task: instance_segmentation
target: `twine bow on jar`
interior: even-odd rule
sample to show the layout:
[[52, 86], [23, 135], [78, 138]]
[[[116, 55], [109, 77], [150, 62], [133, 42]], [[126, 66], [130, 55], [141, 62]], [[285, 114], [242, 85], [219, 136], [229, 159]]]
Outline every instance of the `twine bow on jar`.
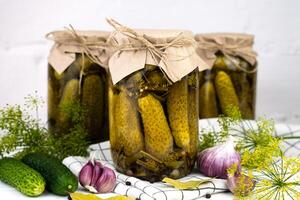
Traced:
[[140, 35], [132, 29], [128, 27], [124, 26], [112, 19], [106, 19], [109, 24], [118, 32], [119, 32], [128, 37], [140, 42], [139, 46], [127, 43], [127, 44], [118, 45], [118, 42], [112, 37], [116, 34], [114, 32], [108, 40], [109, 41], [111, 41], [112, 46], [115, 50], [122, 51], [143, 50], [145, 49], [148, 50], [152, 57], [157, 63], [158, 66], [159, 62], [156, 58], [158, 58], [157, 57], [163, 60], [165, 59], [165, 54], [163, 51], [156, 47], [150, 42], [146, 39], [145, 35]]
[[70, 32], [73, 37], [74, 41], [76, 41], [78, 45], [82, 48], [82, 52], [81, 53], [86, 55], [95, 63], [96, 63], [101, 66], [105, 66], [105, 62], [102, 61], [94, 52], [95, 50], [99, 51], [100, 50], [105, 50], [107, 49], [107, 45], [106, 42], [102, 41], [89, 41], [85, 40], [84, 36], [80, 36], [73, 27], [74, 26], [70, 25], [69, 24], [70, 28], [66, 27], [64, 28]]

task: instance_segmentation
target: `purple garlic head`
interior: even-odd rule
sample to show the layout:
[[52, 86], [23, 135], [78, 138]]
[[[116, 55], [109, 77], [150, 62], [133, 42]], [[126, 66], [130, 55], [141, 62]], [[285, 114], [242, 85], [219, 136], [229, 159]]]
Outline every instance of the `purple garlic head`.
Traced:
[[234, 138], [230, 137], [229, 138], [225, 143], [206, 149], [201, 152], [200, 153], [197, 160], [197, 166], [201, 173], [202, 173], [207, 176], [225, 179], [228, 177], [227, 172], [228, 169], [234, 164], [238, 166], [238, 171], [240, 168], [240, 164], [241, 160], [240, 155], [239, 153], [235, 151], [233, 139]]
[[105, 167], [99, 162], [94, 160], [90, 160], [85, 166], [83, 166], [79, 174], [79, 181], [81, 185], [89, 191], [93, 193], [103, 193], [112, 192], [116, 184], [116, 177], [115, 172], [111, 169], [107, 167]]

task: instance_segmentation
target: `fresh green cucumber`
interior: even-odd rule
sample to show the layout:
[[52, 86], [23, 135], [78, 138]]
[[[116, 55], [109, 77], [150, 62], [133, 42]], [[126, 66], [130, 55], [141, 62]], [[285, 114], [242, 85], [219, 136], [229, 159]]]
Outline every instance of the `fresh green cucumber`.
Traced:
[[64, 165], [57, 159], [53, 157], [39, 153], [32, 153], [24, 156], [22, 159], [23, 162], [39, 172], [45, 178], [46, 182], [46, 189], [50, 192], [55, 193], [53, 194], [64, 196], [68, 195], [68, 193], [71, 193], [76, 191], [78, 187], [78, 181], [76, 176]]
[[41, 195], [45, 189], [45, 181], [41, 174], [36, 171], [20, 161], [16, 159], [12, 158], [4, 158], [0, 160], [0, 180], [12, 186], [18, 190], [25, 195], [33, 197]]

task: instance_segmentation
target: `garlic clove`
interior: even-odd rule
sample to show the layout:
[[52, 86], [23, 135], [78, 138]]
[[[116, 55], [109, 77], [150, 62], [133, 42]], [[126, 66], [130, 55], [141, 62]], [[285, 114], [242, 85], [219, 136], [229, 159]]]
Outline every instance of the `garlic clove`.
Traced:
[[93, 172], [93, 168], [94, 168], [92, 163], [90, 161], [85, 165], [84, 165], [79, 174], [79, 179], [80, 185], [84, 187], [91, 184], [91, 181]]
[[238, 165], [238, 170], [240, 170], [240, 164], [241, 160], [240, 155], [236, 150], [235, 152], [233, 139], [230, 137], [225, 143], [206, 149], [200, 153], [197, 162], [197, 166], [202, 173], [207, 176], [212, 177], [216, 177], [226, 179], [227, 177], [227, 170], [234, 164]]
[[91, 181], [90, 186], [93, 186], [94, 187], [97, 181], [101, 175], [103, 170], [103, 167], [101, 163], [97, 161], [94, 161], [93, 172]]
[[116, 176], [113, 170], [107, 167], [104, 167], [101, 176], [97, 181], [96, 185], [95, 186], [96, 190], [101, 193], [112, 192], [116, 184]]
[[254, 180], [248, 176], [239, 173], [233, 176], [228, 176], [227, 181], [227, 186], [230, 191], [237, 196], [242, 197], [248, 196], [250, 192], [254, 189], [256, 183], [255, 180]]

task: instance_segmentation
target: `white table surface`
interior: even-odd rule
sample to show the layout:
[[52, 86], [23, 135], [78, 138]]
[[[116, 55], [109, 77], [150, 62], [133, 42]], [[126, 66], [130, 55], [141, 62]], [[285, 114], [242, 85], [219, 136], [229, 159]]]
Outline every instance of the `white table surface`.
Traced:
[[[0, 181], [0, 199], [10, 200], [33, 200], [37, 199], [38, 200], [64, 200], [68, 199], [67, 197], [63, 197], [57, 196], [47, 192], [45, 192], [40, 196], [37, 198], [27, 197], [22, 194], [15, 189], [10, 186], [5, 184]], [[215, 194], [209, 199], [212, 200], [218, 200], [222, 199], [223, 200], [229, 200], [233, 199], [233, 195], [230, 193], [222, 193], [220, 194]], [[103, 194], [99, 195], [99, 197], [106, 198], [117, 195], [115, 194], [110, 194], [112, 193], [108, 194]], [[207, 199], [202, 197], [197, 199]]]

